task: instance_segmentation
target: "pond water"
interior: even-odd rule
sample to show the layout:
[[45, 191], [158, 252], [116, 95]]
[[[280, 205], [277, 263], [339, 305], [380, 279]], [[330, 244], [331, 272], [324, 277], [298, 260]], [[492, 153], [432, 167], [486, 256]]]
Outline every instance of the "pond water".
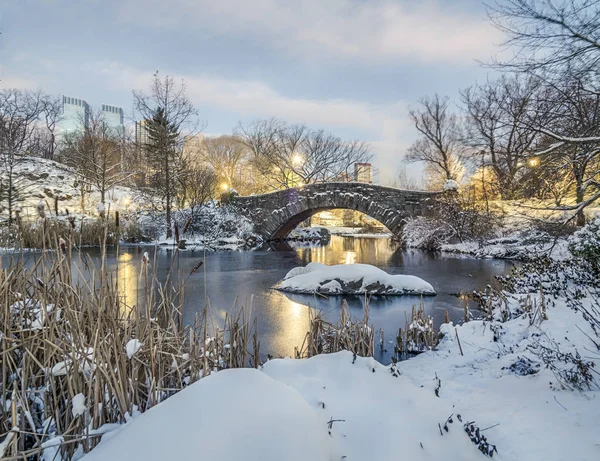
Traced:
[[[455, 321], [463, 318], [463, 300], [455, 294], [480, 289], [495, 281], [493, 276], [509, 272], [514, 263], [504, 260], [478, 259], [458, 255], [429, 253], [421, 251], [399, 249], [388, 238], [363, 238], [334, 236], [326, 247], [295, 243], [286, 249], [271, 249], [243, 252], [206, 252], [190, 249], [178, 253], [162, 248], [157, 250], [155, 267], [160, 278], [165, 278], [170, 270], [187, 275], [201, 259], [206, 262], [199, 271], [190, 276], [185, 285], [184, 321], [192, 323], [195, 313], [202, 311], [208, 296], [215, 321], [222, 321], [235, 305], [252, 305], [252, 314], [257, 317], [261, 353], [276, 356], [293, 356], [295, 346], [301, 346], [309, 325], [309, 309], [321, 310], [325, 318], [336, 321], [339, 316], [342, 299], [346, 299], [352, 316], [362, 318], [364, 298], [356, 296], [332, 296], [328, 298], [286, 294], [271, 289], [291, 268], [314, 261], [329, 264], [365, 263], [374, 265], [392, 274], [413, 274], [431, 283], [438, 294], [434, 297], [399, 296], [373, 297], [370, 301], [370, 321], [377, 331], [383, 327], [386, 353], [376, 347], [376, 359], [389, 363], [393, 349], [392, 343], [399, 327], [404, 327], [414, 305], [424, 304], [425, 312], [433, 317], [436, 327], [444, 320], [445, 312]], [[147, 251], [154, 262], [155, 247], [121, 247], [118, 257], [114, 249], [107, 249], [107, 265], [110, 271], [119, 268], [119, 285], [129, 303], [136, 303], [142, 255]], [[99, 249], [84, 250], [94, 259], [99, 257]]]

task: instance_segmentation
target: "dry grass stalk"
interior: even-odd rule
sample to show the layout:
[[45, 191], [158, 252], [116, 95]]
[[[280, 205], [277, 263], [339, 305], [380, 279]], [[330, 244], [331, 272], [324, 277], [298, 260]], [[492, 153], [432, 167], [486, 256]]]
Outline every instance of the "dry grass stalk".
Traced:
[[338, 323], [334, 324], [323, 319], [320, 312], [314, 313], [310, 310], [309, 330], [301, 347], [296, 349], [296, 358], [306, 358], [325, 353], [332, 353], [347, 350], [364, 357], [372, 357], [374, 353], [374, 332], [373, 327], [369, 325], [369, 308], [368, 301], [366, 298], [363, 307], [364, 319], [353, 319], [349, 316], [347, 302], [343, 300]]
[[[168, 276], [165, 282], [160, 283], [146, 254], [143, 259], [138, 300], [127, 300], [119, 293], [118, 278], [107, 272], [104, 262], [98, 270], [91, 261], [79, 255], [74, 258], [69, 244], [65, 252], [44, 250], [33, 266], [26, 264], [23, 254], [13, 259], [9, 266], [0, 270], [0, 441], [11, 437], [2, 458], [39, 459], [43, 443], [54, 437], [61, 437], [60, 455], [68, 461], [77, 450], [89, 451], [98, 443], [98, 429], [108, 423], [122, 423], [134, 413], [148, 409], [214, 370], [225, 368], [259, 365], [259, 344], [256, 335], [256, 321], [251, 324], [249, 310], [242, 307], [226, 318], [224, 330], [211, 324], [209, 304], [190, 326], [183, 326], [183, 284], [178, 277]], [[41, 241], [56, 250], [60, 247], [58, 238], [44, 235]], [[74, 400], [83, 399], [85, 406], [83, 412], [75, 411]]]
[[422, 303], [418, 308], [414, 305], [412, 308], [410, 323], [407, 320], [405, 329], [400, 328], [396, 338], [395, 353], [397, 361], [404, 357], [408, 354], [413, 354], [422, 352], [427, 350], [431, 350], [437, 345], [439, 340], [433, 324], [433, 320], [431, 316], [425, 315], [424, 306]]

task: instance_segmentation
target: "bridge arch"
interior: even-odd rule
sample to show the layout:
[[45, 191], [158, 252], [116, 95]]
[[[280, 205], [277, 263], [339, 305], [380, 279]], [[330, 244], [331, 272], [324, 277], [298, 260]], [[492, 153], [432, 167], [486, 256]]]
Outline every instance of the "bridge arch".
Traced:
[[421, 191], [410, 191], [362, 183], [323, 183], [288, 189], [266, 194], [250, 196], [234, 196], [229, 199], [229, 203], [237, 208], [253, 222], [255, 230], [267, 241], [283, 239], [300, 223], [318, 212], [333, 209], [349, 209], [361, 212], [377, 220], [389, 229], [393, 235], [400, 237], [407, 218], [425, 214], [440, 193]]

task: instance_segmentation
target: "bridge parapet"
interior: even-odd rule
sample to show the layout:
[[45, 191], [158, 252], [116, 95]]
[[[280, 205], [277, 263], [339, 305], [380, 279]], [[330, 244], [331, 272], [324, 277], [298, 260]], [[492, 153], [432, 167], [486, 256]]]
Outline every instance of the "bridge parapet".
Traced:
[[423, 215], [432, 207], [439, 192], [411, 191], [362, 183], [345, 183], [331, 183], [313, 184], [301, 187], [288, 189], [266, 194], [250, 196], [228, 196], [228, 202], [237, 208], [254, 223], [255, 231], [262, 235], [265, 240], [274, 240], [283, 238], [300, 223], [312, 215], [321, 211], [333, 209], [350, 209], [359, 211], [381, 222], [396, 236], [400, 236], [405, 222], [408, 217]]

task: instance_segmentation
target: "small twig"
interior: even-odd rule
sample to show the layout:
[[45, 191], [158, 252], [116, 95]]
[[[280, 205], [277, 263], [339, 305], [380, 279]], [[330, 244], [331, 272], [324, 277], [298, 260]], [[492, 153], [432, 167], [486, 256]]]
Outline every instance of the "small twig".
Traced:
[[499, 425], [501, 423], [497, 423], [484, 429], [480, 429], [480, 432], [482, 432], [495, 427]]
[[455, 332], [459, 348], [461, 356], [464, 356], [462, 348], [458, 334], [457, 329], [458, 328], [455, 328]]
[[334, 420], [332, 417], [328, 422], [328, 428], [331, 429], [332, 429], [333, 423], [338, 422], [345, 422], [345, 420], [341, 419]]

